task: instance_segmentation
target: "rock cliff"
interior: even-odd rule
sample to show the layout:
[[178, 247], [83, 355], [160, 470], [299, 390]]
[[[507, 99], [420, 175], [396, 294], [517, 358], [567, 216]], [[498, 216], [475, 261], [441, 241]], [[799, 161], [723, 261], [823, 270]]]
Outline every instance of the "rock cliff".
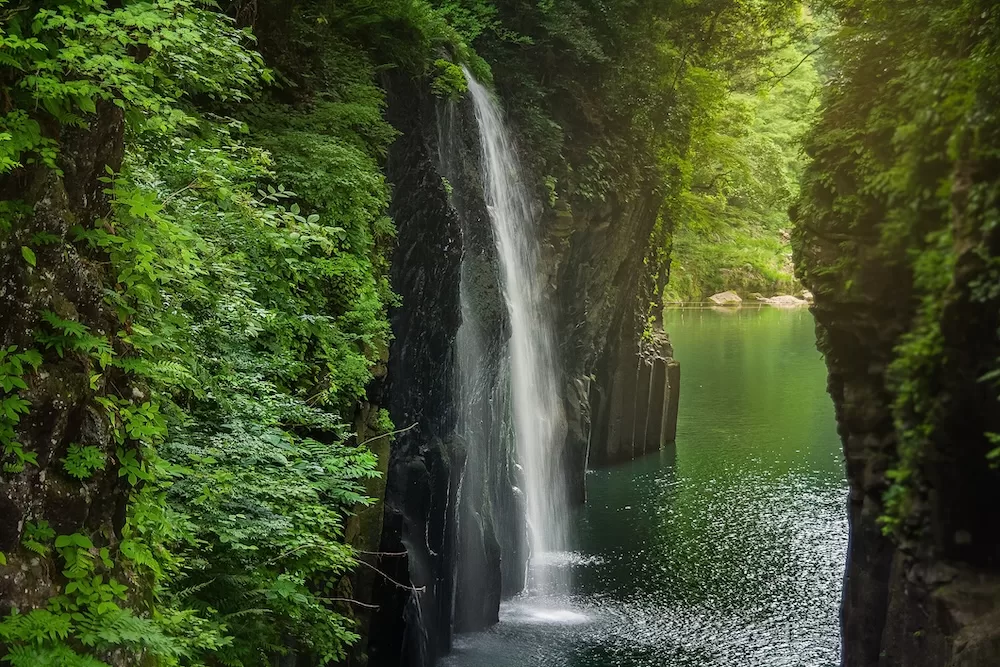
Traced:
[[[1, 418], [0, 427], [10, 427], [12, 440], [19, 442], [23, 452], [35, 455], [35, 463], [19, 464], [14, 452], [5, 448], [0, 493], [0, 552], [7, 554], [5, 566], [0, 566], [0, 616], [6, 616], [12, 608], [29, 609], [40, 606], [62, 589], [61, 567], [49, 551], [44, 555], [20, 548], [24, 540], [39, 540], [30, 530], [46, 522], [58, 534], [102, 534], [111, 548], [117, 545], [125, 518], [128, 487], [115, 466], [99, 471], [82, 484], [68, 475], [62, 463], [71, 444], [96, 447], [103, 457], [111, 458], [116, 445], [110, 421], [96, 403], [97, 390], [89, 379], [97, 365], [83, 354], [47, 352], [45, 370], [34, 374], [26, 361], [23, 374], [7, 370], [11, 376], [24, 376], [28, 388], [18, 393], [31, 407], [24, 419]], [[101, 334], [117, 331], [118, 321], [103, 297], [110, 278], [101, 270], [106, 258], [73, 240], [70, 228], [75, 224], [88, 225], [109, 211], [101, 180], [107, 167], [118, 169], [122, 162], [124, 125], [121, 111], [109, 104], [101, 104], [97, 121], [88, 129], [65, 128], [58, 137], [60, 175], [40, 165], [0, 177], [0, 200], [21, 198], [32, 210], [0, 243], [0, 348], [15, 350], [3, 361], [6, 367], [12, 355], [38, 348], [34, 334], [42, 329], [42, 313], [48, 311], [65, 320], [74, 320]], [[129, 379], [121, 372], [101, 383], [131, 393]], [[27, 261], [21, 247], [39, 248], [32, 262]], [[34, 239], [45, 234], [59, 241], [40, 246]]]
[[[399, 230], [391, 275], [402, 304], [391, 313], [394, 333], [386, 378], [377, 402], [388, 406], [397, 428], [417, 427], [400, 435], [390, 448], [380, 568], [387, 576], [375, 587], [374, 598], [381, 608], [373, 615], [370, 645], [371, 664], [427, 665], [450, 648], [452, 632], [481, 629], [497, 621], [500, 600], [523, 589], [527, 555], [522, 487], [510, 420], [506, 350], [509, 329], [498, 276], [495, 245], [483, 199], [478, 137], [467, 102], [435, 99], [426, 81], [395, 75], [386, 78], [390, 121], [402, 134], [390, 151], [385, 173], [393, 185], [392, 215]], [[640, 293], [646, 280], [643, 263], [660, 206], [650, 183], [647, 196], [620, 203], [613, 199], [599, 206], [578, 205], [573, 215], [536, 203], [544, 238], [543, 262], [557, 314], [557, 336], [563, 372], [563, 397], [570, 424], [562, 457], [574, 498], [583, 499], [586, 465], [610, 463], [658, 448], [675, 429], [678, 371], [668, 340], [641, 345]], [[594, 432], [591, 417], [594, 403], [600, 405]], [[473, 355], [477, 363], [463, 363], [463, 355]]]
[[[559, 310], [558, 335], [564, 378], [564, 399], [569, 422], [565, 461], [572, 496], [581, 499], [584, 493], [583, 475], [588, 464], [603, 465], [633, 458], [674, 439], [668, 431], [653, 437], [654, 443], [646, 443], [646, 418], [661, 422], [665, 406], [671, 405], [666, 385], [667, 367], [678, 368], [669, 345], [660, 344], [640, 355], [640, 338], [644, 326], [641, 294], [650, 277], [644, 264], [661, 205], [652, 183], [639, 190], [646, 193], [620, 201], [614, 195], [598, 206], [578, 201], [570, 213], [553, 214], [548, 222], [549, 262]], [[663, 379], [655, 389], [645, 378], [647, 373]], [[675, 396], [679, 388], [679, 371], [673, 371]]]
[[804, 283], [814, 293], [818, 340], [829, 369], [829, 390], [835, 402], [850, 486], [850, 540], [843, 604], [843, 664], [847, 667], [984, 667], [1000, 661], [1000, 539], [996, 520], [1000, 497], [1000, 472], [994, 463], [1000, 420], [996, 368], [1000, 349], [999, 228], [995, 223], [1000, 181], [997, 67], [982, 60], [995, 52], [997, 12], [982, 3], [950, 7], [949, 21], [927, 21], [941, 7], [902, 2], [890, 13], [879, 7], [852, 7], [844, 16], [854, 43], [839, 53], [839, 78], [826, 92], [823, 114], [807, 146], [814, 160], [806, 175], [803, 196], [794, 212], [796, 263]]
[[[857, 253], [862, 269], [871, 280], [864, 291], [849, 299], [835, 297], [826, 281], [843, 282], [843, 276], [811, 277], [808, 283], [818, 294], [814, 308], [819, 341], [829, 369], [829, 390], [835, 402], [850, 486], [849, 515], [851, 531], [843, 604], [844, 665], [848, 667], [992, 666], [1000, 653], [1000, 584], [995, 509], [1000, 501], [1000, 479], [985, 457], [990, 446], [985, 434], [996, 428], [995, 390], [978, 381], [988, 371], [986, 363], [996, 358], [997, 307], [984, 308], [971, 297], [969, 287], [981, 277], [982, 266], [974, 251], [959, 252], [959, 267], [940, 321], [942, 340], [934, 375], [933, 428], [924, 440], [918, 472], [901, 472], [900, 446], [906, 424], [895, 417], [900, 394], [889, 379], [900, 345], [913, 326], [912, 276], [900, 267], [888, 268], [862, 249], [866, 241], [849, 233], [835, 235], [804, 230], [802, 256], [811, 264], [834, 261], [846, 241]], [[894, 537], [883, 533], [887, 494], [901, 474], [916, 482], [902, 527]], [[969, 242], [960, 212], [956, 209], [956, 251]]]
[[376, 586], [374, 597], [379, 607], [373, 618], [369, 647], [372, 665], [427, 665], [450, 648], [454, 570], [457, 484], [464, 462], [455, 438], [456, 421], [454, 344], [461, 317], [459, 297], [461, 253], [461, 227], [436, 165], [436, 112], [432, 96], [412, 78], [403, 75], [386, 77], [384, 84], [388, 94], [388, 119], [402, 134], [392, 146], [386, 165], [386, 174], [394, 189], [390, 212], [398, 228], [397, 249], [392, 264], [393, 286], [403, 303], [391, 313], [394, 337], [390, 350], [388, 372], [380, 404], [388, 406], [393, 419], [400, 428], [416, 427], [398, 436], [391, 446], [386, 482], [384, 522], [378, 567], [385, 575]]

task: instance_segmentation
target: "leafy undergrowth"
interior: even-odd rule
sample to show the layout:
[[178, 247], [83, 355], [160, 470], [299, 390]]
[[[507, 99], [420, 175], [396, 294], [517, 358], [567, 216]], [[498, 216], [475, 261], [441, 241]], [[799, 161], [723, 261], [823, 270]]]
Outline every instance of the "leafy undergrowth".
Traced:
[[670, 282], [664, 293], [664, 302], [698, 302], [717, 292], [732, 291], [745, 296], [756, 293], [766, 296], [794, 293], [801, 288], [794, 276], [790, 260], [791, 251], [790, 244], [782, 238], [781, 233], [767, 228], [734, 226], [715, 230], [705, 234], [690, 232], [676, 234], [671, 251], [671, 273]]
[[[0, 175], [39, 168], [60, 172], [60, 143], [44, 128], [93, 124], [102, 103], [125, 110], [125, 161], [118, 174], [109, 169], [102, 185], [112, 213], [89, 224], [77, 224], [67, 238], [34, 235], [32, 243], [77, 248], [106, 267], [105, 305], [116, 317], [116, 331], [94, 332], [67, 313], [37, 312], [36, 350], [5, 349], [0, 357], [4, 412], [0, 423], [6, 475], [39, 463], [18, 441], [19, 424], [32, 407], [21, 396], [35, 370], [66, 357], [94, 370], [89, 377], [91, 399], [115, 434], [115, 452], [71, 444], [61, 467], [78, 484], [105, 469], [128, 483], [127, 516], [117, 536], [107, 532], [56, 534], [40, 509], [29, 518], [19, 554], [0, 554], [0, 567], [11, 558], [43, 558], [62, 571], [63, 590], [42, 607], [14, 612], [0, 622], [0, 653], [15, 667], [124, 664], [257, 666], [292, 652], [320, 665], [340, 660], [357, 636], [341, 583], [357, 561], [345, 538], [345, 519], [354, 509], [370, 504], [364, 484], [377, 475], [377, 461], [368, 447], [355, 445], [354, 412], [388, 346], [388, 255], [394, 237], [381, 161], [396, 132], [383, 120], [384, 93], [376, 84], [376, 57], [423, 71], [445, 46], [483, 67], [446, 22], [425, 3], [391, 2], [375, 11], [363, 3], [330, 3], [284, 17], [299, 39], [270, 59], [295, 63], [295, 72], [267, 71], [250, 35], [221, 13], [184, 0], [158, 0], [115, 8], [99, 1], [17, 9], [0, 29], [3, 75], [15, 83], [0, 121]], [[30, 205], [4, 201], [1, 233], [35, 224]], [[356, 38], [375, 22], [395, 37], [389, 51]], [[33, 268], [39, 258], [25, 245], [18, 254]], [[392, 429], [384, 411], [378, 427]]]

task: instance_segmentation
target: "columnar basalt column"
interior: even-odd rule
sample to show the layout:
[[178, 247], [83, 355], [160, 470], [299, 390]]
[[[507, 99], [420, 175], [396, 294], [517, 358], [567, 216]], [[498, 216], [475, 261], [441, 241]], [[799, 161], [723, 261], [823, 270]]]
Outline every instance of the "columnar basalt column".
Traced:
[[673, 351], [668, 337], [663, 331], [654, 333], [651, 340], [643, 341], [641, 346], [620, 357], [610, 387], [606, 390], [599, 385], [593, 387], [591, 399], [597, 406], [596, 428], [592, 434], [590, 466], [608, 465], [637, 458], [660, 448], [665, 444], [674, 440], [676, 432], [680, 376], [680, 365], [672, 356]]
[[666, 363], [653, 363], [651, 370], [651, 379], [649, 399], [647, 411], [646, 426], [643, 441], [643, 451], [647, 453], [656, 451], [663, 445], [664, 421], [664, 411], [667, 405], [667, 370]]

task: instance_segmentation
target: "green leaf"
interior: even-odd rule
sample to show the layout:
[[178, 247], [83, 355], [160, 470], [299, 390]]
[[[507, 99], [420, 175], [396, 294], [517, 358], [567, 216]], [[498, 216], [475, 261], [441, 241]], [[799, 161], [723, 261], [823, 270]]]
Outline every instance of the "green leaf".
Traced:
[[21, 246], [21, 255], [30, 266], [35, 267], [36, 265], [36, 258], [35, 254], [29, 247], [25, 246]]

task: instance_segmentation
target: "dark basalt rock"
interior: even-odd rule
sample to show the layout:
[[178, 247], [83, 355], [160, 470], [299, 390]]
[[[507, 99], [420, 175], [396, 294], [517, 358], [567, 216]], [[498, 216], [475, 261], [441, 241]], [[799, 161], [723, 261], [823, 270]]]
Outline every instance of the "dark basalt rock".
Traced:
[[[367, 447], [377, 456], [381, 478], [367, 480], [365, 486], [366, 495], [379, 501], [369, 506], [360, 506], [346, 520], [344, 537], [346, 542], [359, 550], [359, 557], [371, 564], [380, 546], [383, 528], [386, 476], [390, 455], [391, 436], [377, 437], [382, 431], [378, 420], [379, 406], [366, 402], [361, 402], [358, 407], [355, 422], [357, 441], [367, 443]], [[360, 566], [341, 580], [336, 594], [346, 600], [359, 600], [363, 605], [345, 603], [342, 611], [353, 618], [356, 624], [356, 631], [362, 638], [370, 635], [373, 611], [371, 607], [374, 597], [375, 588], [381, 578], [371, 567]], [[345, 663], [347, 667], [363, 667], [368, 664], [367, 646], [363, 640], [350, 648]], [[385, 377], [385, 365], [379, 365], [375, 370], [375, 381], [370, 393], [377, 394]]]
[[[388, 406], [397, 428], [419, 425], [392, 442], [388, 465], [380, 569], [386, 576], [375, 585], [374, 598], [379, 607], [372, 619], [369, 650], [371, 665], [429, 665], [450, 649], [453, 631], [479, 630], [497, 622], [501, 598], [523, 590], [526, 558], [524, 513], [509, 423], [506, 348], [509, 331], [496, 265], [495, 246], [482, 194], [478, 138], [470, 110], [461, 104], [442, 101], [429, 94], [426, 82], [395, 75], [386, 78], [390, 121], [402, 134], [390, 151], [385, 173], [393, 185], [392, 215], [399, 231], [392, 266], [393, 287], [403, 301], [391, 314], [394, 335], [379, 403]], [[463, 289], [466, 306], [464, 335], [476, 341], [474, 387], [462, 389], [457, 354]]]
[[388, 95], [388, 119], [402, 134], [391, 147], [385, 171], [394, 188], [390, 212], [398, 228], [397, 248], [392, 261], [392, 285], [403, 301], [391, 314], [394, 337], [390, 350], [388, 372], [379, 404], [388, 406], [397, 429], [417, 425], [392, 442], [388, 466], [383, 533], [377, 568], [385, 574], [375, 586], [374, 596], [379, 607], [372, 620], [369, 650], [371, 665], [428, 665], [450, 648], [456, 515], [455, 494], [463, 460], [454, 440], [456, 417], [454, 394], [454, 343], [460, 320], [459, 291], [461, 251], [461, 229], [434, 162], [435, 109], [425, 87], [401, 74], [390, 74], [384, 82]]
[[[91, 361], [68, 352], [64, 359], [50, 351], [41, 369], [24, 377], [29, 387], [19, 394], [30, 403], [30, 411], [15, 428], [17, 441], [37, 456], [37, 465], [27, 464], [22, 472], [0, 472], [0, 548], [8, 563], [0, 568], [0, 617], [16, 607], [22, 611], [44, 606], [65, 584], [56, 558], [33, 553], [21, 548], [26, 522], [48, 521], [57, 534], [83, 533], [93, 537], [95, 543], [115, 549], [124, 521], [128, 486], [114, 462], [115, 443], [108, 420], [93, 400], [97, 392], [90, 387]], [[68, 230], [75, 224], [89, 225], [109, 211], [101, 179], [107, 166], [119, 170], [123, 152], [123, 119], [119, 108], [101, 103], [88, 128], [65, 128], [58, 138], [60, 175], [40, 165], [23, 168], [0, 177], [0, 199], [24, 201], [32, 209], [0, 243], [0, 347], [17, 346], [21, 351], [39, 347], [34, 338], [43, 311], [52, 311], [62, 318], [81, 322], [98, 336], [117, 332], [118, 320], [102, 298], [110, 280], [100, 268], [108, 260], [72, 243]], [[68, 476], [62, 464], [70, 444], [94, 446], [106, 454], [109, 464], [84, 482]], [[126, 377], [105, 377], [105, 383], [129, 394], [133, 389]], [[40, 245], [30, 239], [43, 231], [65, 242]], [[21, 255], [21, 246], [33, 247], [37, 266], [31, 267]]]
[[[649, 278], [644, 262], [660, 207], [660, 199], [651, 183], [627, 200], [619, 201], [612, 196], [602, 204], [574, 202], [572, 214], [567, 211], [551, 216], [546, 228], [547, 252], [545, 262], [555, 289], [559, 311], [557, 330], [564, 380], [563, 397], [569, 425], [564, 456], [571, 497], [581, 501], [585, 493], [584, 475], [587, 465], [604, 465], [641, 456], [651, 449], [645, 442], [646, 421], [663, 416], [657, 405], [649, 406], [649, 386], [636, 387], [636, 379], [648, 362], [641, 360], [639, 342], [644, 324], [640, 294]], [[664, 442], [672, 440], [663, 430]], [[633, 443], [640, 430], [638, 447]], [[675, 415], [667, 424], [675, 424]]]
[[[680, 364], [672, 358], [673, 350], [665, 333], [660, 332], [655, 340], [638, 342], [632, 347], [619, 346], [619, 357], [610, 361], [607, 372], [611, 373], [612, 363], [615, 370], [606, 386], [595, 384], [591, 400], [595, 411], [594, 432], [589, 461], [591, 466], [609, 465], [634, 459], [659, 450], [675, 440], [680, 384]], [[604, 443], [602, 447], [594, 446], [596, 442]]]
[[462, 414], [458, 429], [468, 451], [459, 489], [459, 538], [454, 623], [456, 632], [481, 630], [497, 622], [500, 600], [522, 592], [524, 586], [527, 557], [525, 510], [517, 464], [509, 392], [509, 366], [507, 347], [510, 334], [507, 306], [503, 297], [495, 239], [483, 195], [480, 139], [470, 101], [443, 106], [439, 111], [439, 166], [451, 186], [450, 197], [461, 222], [463, 241], [462, 278], [463, 323], [457, 337], [458, 387]]
[[[995, 280], [986, 256], [1000, 252], [1000, 231], [965, 215], [962, 181], [995, 182], [998, 164], [956, 164], [953, 176], [957, 185], [946, 223], [950, 228], [955, 267], [940, 310], [940, 348], [930, 362], [934, 392], [922, 398], [934, 407], [927, 411], [928, 429], [920, 442], [920, 460], [909, 481], [912, 497], [894, 537], [884, 536], [878, 519], [887, 512], [883, 498], [890, 484], [887, 471], [899, 465], [899, 427], [893, 418], [896, 395], [887, 373], [901, 339], [914, 325], [917, 304], [908, 263], [898, 257], [890, 262], [877, 242], [877, 229], [851, 228], [831, 216], [829, 220], [800, 222], [796, 247], [799, 263], [808, 269], [808, 286], [814, 294], [819, 348], [825, 354], [850, 486], [849, 506], [850, 538], [842, 610], [844, 667], [983, 667], [1000, 664], [1000, 534], [995, 517], [1000, 501], [1000, 471], [990, 466], [986, 456], [992, 445], [985, 434], [1000, 429], [995, 388], [980, 380], [999, 356], [1000, 295], [986, 296], [978, 287]], [[849, 266], [837, 261], [846, 254], [856, 261]], [[859, 287], [849, 292], [842, 286], [851, 280]]]

